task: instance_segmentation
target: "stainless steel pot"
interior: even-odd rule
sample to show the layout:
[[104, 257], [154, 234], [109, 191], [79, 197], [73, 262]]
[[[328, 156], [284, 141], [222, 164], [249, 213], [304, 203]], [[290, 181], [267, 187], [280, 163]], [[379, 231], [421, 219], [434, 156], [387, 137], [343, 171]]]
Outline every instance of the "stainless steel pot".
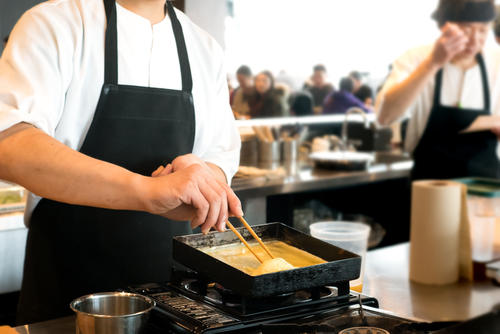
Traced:
[[137, 294], [118, 292], [104, 292], [83, 296], [72, 301], [70, 305], [71, 309], [76, 313], [76, 334], [131, 334], [140, 333], [149, 318], [149, 312], [155, 307], [155, 301], [148, 297]]

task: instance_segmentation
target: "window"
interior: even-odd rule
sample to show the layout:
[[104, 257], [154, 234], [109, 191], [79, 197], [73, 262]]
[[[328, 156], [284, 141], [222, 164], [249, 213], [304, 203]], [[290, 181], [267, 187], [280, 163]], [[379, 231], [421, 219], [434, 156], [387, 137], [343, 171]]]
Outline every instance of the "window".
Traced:
[[290, 76], [302, 82], [311, 73], [313, 64], [322, 63], [326, 65], [332, 82], [336, 85], [341, 77], [347, 75], [352, 69], [370, 73], [370, 79], [380, 82], [388, 73], [388, 66], [399, 56], [408, 49], [420, 45], [432, 43], [439, 34], [436, 23], [431, 19], [431, 15], [437, 4], [437, 0], [311, 0], [304, 1], [293, 0], [233, 0], [233, 16], [226, 19], [226, 51], [229, 69], [233, 73], [240, 64], [248, 64], [256, 72], [267, 68], [277, 75], [283, 69]]

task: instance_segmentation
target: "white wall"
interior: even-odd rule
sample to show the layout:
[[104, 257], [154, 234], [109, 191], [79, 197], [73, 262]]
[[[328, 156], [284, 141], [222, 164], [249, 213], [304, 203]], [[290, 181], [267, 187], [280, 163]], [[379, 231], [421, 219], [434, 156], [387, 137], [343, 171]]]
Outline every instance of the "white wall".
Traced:
[[232, 75], [241, 64], [248, 64], [255, 73], [267, 68], [275, 73], [285, 70], [289, 76], [302, 80], [310, 75], [312, 66], [320, 62], [327, 66], [333, 83], [337, 84], [340, 78], [348, 74], [352, 69], [370, 73], [371, 82], [380, 82], [388, 72], [388, 66], [399, 56], [408, 49], [412, 47], [433, 42], [439, 34], [436, 24], [430, 17], [437, 4], [437, 0], [306, 0], [234, 0], [234, 17], [227, 17], [227, 0], [186, 0], [186, 11], [193, 21], [212, 34], [225, 49], [228, 68]]
[[223, 48], [225, 47], [225, 20], [228, 13], [226, 0], [185, 0], [185, 13], [198, 25], [212, 35]]
[[275, 73], [284, 69], [290, 74], [310, 75], [313, 64], [322, 63], [326, 65], [335, 84], [352, 70], [368, 72], [379, 78], [387, 74], [389, 64], [410, 47], [432, 42], [439, 31], [430, 16], [436, 6], [437, 0], [379, 0], [308, 0], [305, 7], [303, 0], [234, 0], [234, 17], [227, 40], [229, 68], [233, 70], [241, 63], [248, 63], [255, 72], [265, 69], [271, 70]]

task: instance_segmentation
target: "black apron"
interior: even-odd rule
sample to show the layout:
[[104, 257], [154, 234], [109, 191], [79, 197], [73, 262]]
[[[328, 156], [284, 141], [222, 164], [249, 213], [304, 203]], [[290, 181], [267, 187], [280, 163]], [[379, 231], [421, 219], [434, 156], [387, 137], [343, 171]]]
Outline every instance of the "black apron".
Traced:
[[[142, 212], [111, 210], [66, 204], [43, 198], [34, 211], [30, 223], [27, 244], [23, 280], [18, 313], [18, 323], [30, 323], [58, 317], [71, 313], [69, 304], [74, 298], [93, 292], [115, 290], [132, 284], [167, 281], [171, 272], [171, 248], [172, 236], [191, 232], [188, 222], [174, 222], [162, 217]], [[175, 157], [192, 152], [195, 132], [195, 118], [192, 94], [192, 81], [190, 67], [182, 29], [171, 3], [166, 2], [177, 46], [182, 78], [182, 91], [122, 85], [118, 84], [116, 5], [114, 0], [104, 0], [107, 20], [105, 55], [105, 80], [93, 120], [80, 152], [89, 156], [118, 165], [140, 174], [149, 176], [158, 166], [171, 162]]]
[[414, 167], [411, 175], [414, 180], [423, 179], [445, 179], [465, 177], [487, 177], [496, 178], [500, 177], [500, 166], [496, 151], [498, 139], [494, 134], [488, 131], [463, 134], [459, 132], [470, 126], [477, 117], [490, 114], [490, 95], [486, 69], [482, 55], [478, 54], [476, 58], [480, 67], [484, 100], [484, 109], [480, 110], [464, 109], [456, 107], [442, 106], [440, 102], [443, 69], [436, 74], [433, 104], [425, 130], [413, 154], [414, 160]]

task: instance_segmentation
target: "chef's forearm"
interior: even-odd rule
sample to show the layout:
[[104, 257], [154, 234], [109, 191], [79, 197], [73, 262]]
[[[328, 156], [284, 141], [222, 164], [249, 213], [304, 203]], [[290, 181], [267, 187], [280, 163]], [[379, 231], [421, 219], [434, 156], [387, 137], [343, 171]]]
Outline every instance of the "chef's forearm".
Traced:
[[92, 158], [69, 148], [36, 128], [25, 124], [18, 124], [0, 134], [0, 178], [9, 181], [22, 185], [37, 195], [66, 203], [116, 209], [145, 210], [146, 205], [141, 198], [140, 189], [145, 183], [145, 177], [131, 172], [121, 167]]
[[420, 64], [410, 76], [400, 83], [394, 85], [386, 91], [383, 97], [383, 101], [379, 112], [378, 121], [383, 125], [387, 125], [399, 119], [411, 105], [415, 100], [429, 80], [434, 76], [439, 69], [432, 61], [430, 57]]

